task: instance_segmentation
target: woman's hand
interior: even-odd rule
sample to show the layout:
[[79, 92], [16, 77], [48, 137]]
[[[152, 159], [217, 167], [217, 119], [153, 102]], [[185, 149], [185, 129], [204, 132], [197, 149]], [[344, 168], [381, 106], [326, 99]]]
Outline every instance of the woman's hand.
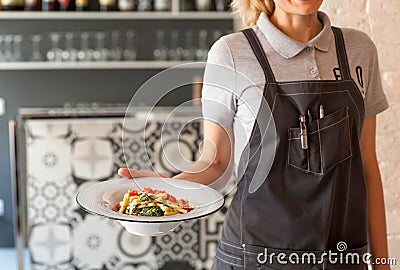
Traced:
[[163, 174], [151, 171], [137, 170], [126, 168], [121, 168], [118, 170], [118, 174], [122, 177], [130, 179], [134, 178], [147, 177], [158, 177], [167, 178], [169, 177]]

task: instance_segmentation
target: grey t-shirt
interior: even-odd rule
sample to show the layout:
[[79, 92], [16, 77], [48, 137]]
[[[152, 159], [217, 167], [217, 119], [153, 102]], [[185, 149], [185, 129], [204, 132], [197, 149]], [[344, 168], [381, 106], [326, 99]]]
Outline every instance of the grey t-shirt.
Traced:
[[[220, 38], [212, 47], [209, 53], [203, 82], [202, 97], [202, 110], [204, 118], [224, 126], [233, 126], [235, 139], [234, 146], [234, 158], [236, 170], [241, 154], [250, 137], [255, 118], [262, 99], [262, 92], [265, 82], [264, 74], [245, 36], [241, 33], [235, 33]], [[306, 44], [300, 43], [287, 36], [274, 26], [265, 14], [261, 14], [256, 24], [253, 28], [262, 45], [277, 81], [322, 80], [333, 80], [340, 79], [339, 67], [337, 61], [335, 41], [328, 16], [324, 12], [319, 12], [319, 17], [323, 24], [323, 29], [318, 35]], [[365, 116], [369, 117], [377, 114], [388, 108], [388, 103], [382, 88], [376, 47], [369, 37], [364, 33], [354, 29], [342, 28], [351, 74], [362, 94], [365, 106]]]

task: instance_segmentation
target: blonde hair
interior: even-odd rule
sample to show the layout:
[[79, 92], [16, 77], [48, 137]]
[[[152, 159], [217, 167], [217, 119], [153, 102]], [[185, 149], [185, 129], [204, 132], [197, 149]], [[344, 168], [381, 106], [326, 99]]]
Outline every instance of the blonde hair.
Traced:
[[275, 4], [273, 0], [233, 0], [231, 4], [233, 11], [239, 13], [242, 19], [243, 24], [249, 27], [255, 25], [259, 16], [262, 12], [266, 13], [269, 17], [274, 12], [275, 8]]

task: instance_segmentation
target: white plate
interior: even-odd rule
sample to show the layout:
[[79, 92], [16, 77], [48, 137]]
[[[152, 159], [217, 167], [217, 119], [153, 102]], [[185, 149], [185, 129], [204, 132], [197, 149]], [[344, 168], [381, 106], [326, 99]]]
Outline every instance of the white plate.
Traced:
[[145, 177], [134, 179], [141, 188], [145, 187], [149, 187], [153, 189], [164, 190], [178, 199], [184, 198], [189, 200], [189, 203], [194, 205], [195, 209], [185, 214], [181, 214], [170, 216], [155, 217], [135, 216], [128, 215], [117, 212], [115, 205], [122, 200], [124, 194], [130, 189], [137, 189], [131, 179], [120, 179], [110, 180], [83, 187], [78, 193], [76, 198], [79, 205], [88, 212], [116, 220], [122, 224], [130, 233], [141, 235], [157, 235], [170, 232], [185, 220], [195, 219], [209, 215], [220, 209], [224, 203], [224, 198], [220, 193], [213, 189], [200, 184], [188, 181], [166, 178]]

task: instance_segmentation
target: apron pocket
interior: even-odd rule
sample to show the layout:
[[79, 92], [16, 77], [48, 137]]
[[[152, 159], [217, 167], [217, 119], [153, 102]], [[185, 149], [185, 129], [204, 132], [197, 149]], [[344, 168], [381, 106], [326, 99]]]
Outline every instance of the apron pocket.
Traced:
[[243, 255], [242, 248], [234, 244], [228, 243], [222, 240], [221, 240], [217, 249], [215, 261], [214, 262], [215, 266], [214, 268], [218, 270], [220, 269], [223, 270], [228, 269], [232, 270], [243, 269]]
[[296, 251], [280, 249], [270, 248], [246, 244], [244, 251], [243, 249], [244, 257], [244, 269], [247, 270], [306, 270], [310, 270], [323, 269], [314, 266], [314, 264], [294, 264], [289, 261], [289, 256], [291, 256], [291, 253], [296, 253]]
[[260, 258], [258, 254], [250, 252], [246, 252], [245, 250], [244, 255], [244, 269], [247, 270], [278, 270], [281, 268], [275, 268], [268, 264], [268, 262], [264, 262], [262, 261], [260, 262], [258, 258]]
[[334, 167], [352, 156], [352, 151], [350, 127], [348, 107], [344, 107], [324, 117], [306, 124], [307, 128], [307, 133], [308, 149], [302, 149], [300, 135], [301, 133], [300, 128], [290, 128], [288, 131], [288, 142], [287, 165], [303, 172], [321, 175], [328, 173]]
[[[325, 269], [332, 270], [367, 270], [367, 265], [361, 260], [367, 251], [367, 244], [362, 246], [363, 247], [349, 249], [340, 255], [337, 251], [332, 250], [337, 255], [333, 255], [331, 264], [328, 257], [329, 251], [315, 250], [295, 250], [270, 248], [246, 244], [244, 251], [243, 249], [244, 265], [244, 269], [247, 270], [265, 269], [272, 270], [321, 270]], [[343, 261], [340, 263], [340, 257]]]

